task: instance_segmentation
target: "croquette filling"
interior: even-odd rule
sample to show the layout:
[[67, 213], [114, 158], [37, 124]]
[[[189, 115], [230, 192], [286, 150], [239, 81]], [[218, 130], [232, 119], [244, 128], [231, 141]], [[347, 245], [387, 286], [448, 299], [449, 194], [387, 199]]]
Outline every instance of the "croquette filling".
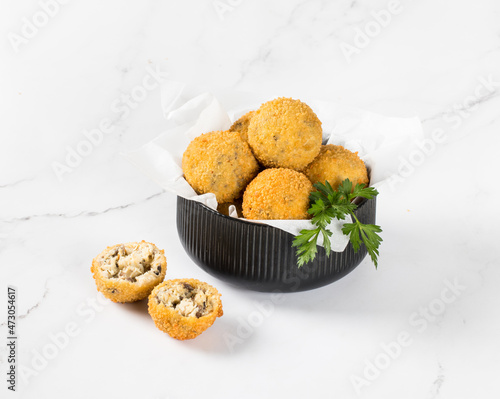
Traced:
[[102, 275], [109, 279], [118, 279], [140, 284], [154, 280], [160, 275], [162, 269], [160, 252], [154, 245], [147, 243], [138, 243], [140, 244], [131, 243], [113, 247], [106, 253], [101, 256], [99, 260], [99, 265]]
[[157, 294], [157, 301], [165, 306], [172, 308], [182, 316], [187, 317], [194, 317], [198, 318], [206, 315], [212, 312], [213, 308], [213, 305], [206, 292], [202, 287], [194, 287], [190, 284], [186, 282], [180, 282], [168, 287], [166, 286], [161, 288]]

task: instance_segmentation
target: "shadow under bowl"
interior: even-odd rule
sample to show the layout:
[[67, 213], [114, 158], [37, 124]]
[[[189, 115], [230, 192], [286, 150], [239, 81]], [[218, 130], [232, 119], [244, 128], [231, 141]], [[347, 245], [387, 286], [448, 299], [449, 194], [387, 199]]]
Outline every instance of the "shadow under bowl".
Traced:
[[[345, 276], [357, 267], [368, 253], [363, 243], [356, 254], [350, 241], [343, 252], [332, 252], [328, 258], [324, 248], [319, 246], [316, 258], [311, 262], [299, 268], [297, 264], [296, 248], [292, 247], [293, 235], [277, 228], [267, 225], [234, 218], [222, 214], [198, 202], [177, 197], [177, 227], [180, 240], [186, 251], [196, 264], [210, 274], [229, 283], [252, 290], [266, 292], [294, 292], [310, 290], [329, 284]], [[354, 213], [362, 223], [375, 224], [376, 208], [376, 198], [370, 200], [362, 199]]]

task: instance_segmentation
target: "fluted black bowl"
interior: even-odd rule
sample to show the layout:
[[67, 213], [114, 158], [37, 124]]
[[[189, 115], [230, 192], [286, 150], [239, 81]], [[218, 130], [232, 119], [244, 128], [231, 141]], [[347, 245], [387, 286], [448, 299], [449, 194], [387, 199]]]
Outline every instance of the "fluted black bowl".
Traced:
[[[323, 247], [318, 247], [316, 258], [308, 264], [298, 268], [295, 250], [292, 246], [294, 236], [282, 230], [268, 225], [250, 222], [226, 216], [200, 203], [178, 197], [177, 202], [177, 228], [180, 239], [187, 253], [200, 267], [213, 276], [239, 286], [258, 291], [269, 292], [292, 292], [309, 290], [329, 284], [349, 274], [363, 259], [368, 253], [363, 243], [356, 254], [350, 242], [343, 252], [332, 252], [328, 258]], [[354, 213], [362, 223], [375, 224], [376, 206], [376, 198], [369, 200], [363, 199]]]

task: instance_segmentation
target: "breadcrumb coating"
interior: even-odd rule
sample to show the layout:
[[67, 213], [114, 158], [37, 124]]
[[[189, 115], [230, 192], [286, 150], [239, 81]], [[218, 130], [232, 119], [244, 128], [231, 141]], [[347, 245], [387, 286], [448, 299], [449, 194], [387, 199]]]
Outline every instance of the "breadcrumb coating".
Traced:
[[91, 269], [98, 290], [106, 297], [114, 302], [133, 302], [143, 299], [148, 296], [155, 286], [163, 281], [166, 273], [167, 265], [163, 250], [159, 250], [154, 244], [143, 241], [139, 243], [135, 242], [123, 244], [119, 244], [108, 247], [93, 259]]
[[241, 117], [236, 121], [232, 125], [229, 130], [231, 131], [238, 132], [243, 140], [243, 141], [248, 142], [248, 128], [251, 119], [255, 113], [255, 111], [250, 111]]
[[278, 98], [263, 104], [251, 119], [248, 129], [248, 142], [257, 160], [266, 167], [277, 167], [288, 168], [300, 171], [304, 169], [319, 153], [322, 141], [322, 124], [311, 108], [303, 102], [289, 98]]
[[309, 207], [309, 195], [313, 188], [311, 183], [304, 174], [290, 169], [280, 168], [271, 168], [263, 171], [248, 185], [243, 196], [243, 214], [245, 218], [250, 219], [270, 220], [275, 219], [306, 219], [310, 217], [307, 211]]
[[324, 184], [327, 180], [335, 190], [347, 177], [353, 184], [353, 189], [356, 184], [364, 184], [368, 185], [369, 181], [366, 166], [356, 153], [350, 151], [341, 146], [329, 144], [321, 147], [320, 153], [310, 165], [304, 171], [305, 174], [313, 184], [320, 182]]
[[214, 193], [218, 202], [229, 202], [241, 196], [245, 187], [255, 176], [258, 172], [259, 166], [247, 143], [243, 141], [238, 132], [222, 131], [216, 131], [201, 135], [193, 140], [183, 154], [182, 163], [183, 172], [187, 181], [198, 194]]
[[148, 302], [148, 311], [157, 327], [174, 338], [180, 340], [192, 339], [198, 336], [213, 324], [216, 318], [223, 316], [222, 304], [220, 298], [221, 294], [215, 288], [204, 282], [194, 279], [176, 279], [172, 280], [168, 280], [159, 285], [151, 292]]

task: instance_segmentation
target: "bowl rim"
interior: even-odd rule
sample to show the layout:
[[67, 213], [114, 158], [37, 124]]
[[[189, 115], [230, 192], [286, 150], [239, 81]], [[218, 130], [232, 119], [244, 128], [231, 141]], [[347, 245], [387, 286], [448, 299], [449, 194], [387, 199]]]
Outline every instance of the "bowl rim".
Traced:
[[[265, 228], [279, 229], [279, 228], [266, 224], [264, 219], [260, 221], [250, 221], [244, 218], [235, 218], [224, 214], [218, 211], [213, 209], [206, 205], [201, 202], [191, 199], [179, 196], [177, 197], [182, 198], [187, 201], [192, 201], [196, 203], [207, 210], [221, 217], [229, 220], [236, 223], [241, 223], [250, 225], [255, 226], [259, 226]], [[357, 199], [362, 198], [356, 205], [358, 206], [354, 212], [358, 211], [363, 205], [369, 201], [367, 198], [360, 197], [356, 197], [350, 202], [356, 202]], [[288, 220], [312, 220], [310, 219], [285, 219]], [[272, 219], [275, 220], [281, 220], [279, 219]]]

